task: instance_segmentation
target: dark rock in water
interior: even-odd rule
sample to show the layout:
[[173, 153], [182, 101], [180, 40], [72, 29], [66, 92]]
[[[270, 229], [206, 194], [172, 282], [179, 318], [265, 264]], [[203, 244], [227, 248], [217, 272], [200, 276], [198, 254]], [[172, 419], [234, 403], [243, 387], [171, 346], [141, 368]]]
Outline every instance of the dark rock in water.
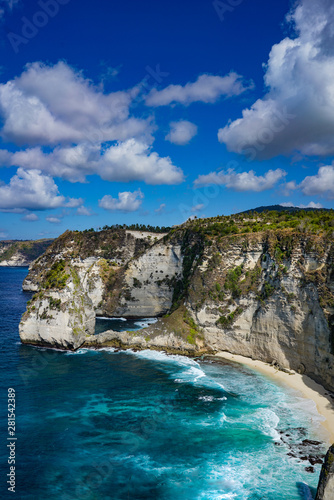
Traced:
[[310, 465], [308, 468], [308, 472], [314, 472], [310, 466], [314, 466], [316, 464], [322, 464], [324, 456], [322, 447], [323, 443], [305, 438], [306, 430], [303, 428], [289, 428], [284, 431], [280, 430], [278, 431], [281, 435], [281, 441], [289, 450], [287, 455], [300, 461], [309, 461]]
[[316, 472], [315, 471], [314, 467], [310, 466], [306, 467], [305, 466], [305, 471], [312, 473]]
[[325, 460], [321, 470], [317, 492], [315, 500], [334, 500], [334, 443], [329, 449], [326, 455]]
[[313, 445], [315, 446], [323, 444], [321, 442], [307, 439], [305, 439], [302, 441], [302, 445], [306, 446], [309, 445]]
[[311, 465], [319, 464], [323, 464], [323, 460], [318, 456], [310, 456], [309, 459], [309, 463], [310, 461]]

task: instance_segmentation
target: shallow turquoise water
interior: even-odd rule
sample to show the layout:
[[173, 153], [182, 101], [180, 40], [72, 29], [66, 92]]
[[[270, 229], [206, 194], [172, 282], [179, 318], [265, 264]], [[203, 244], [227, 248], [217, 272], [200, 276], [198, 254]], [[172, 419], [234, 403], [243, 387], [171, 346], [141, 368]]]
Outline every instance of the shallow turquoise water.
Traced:
[[[14, 387], [17, 395], [17, 498], [25, 500], [113, 499], [210, 500], [226, 499], [245, 500], [297, 500], [309, 498], [318, 481], [319, 465], [314, 474], [305, 471], [305, 462], [299, 462], [287, 454], [290, 450], [280, 439], [280, 431], [288, 433], [293, 447], [307, 437], [316, 438], [319, 419], [312, 405], [295, 393], [281, 388], [257, 373], [238, 365], [203, 362], [156, 352], [114, 352], [111, 348], [99, 351], [85, 350], [69, 353], [19, 345], [17, 325], [28, 296], [19, 290], [26, 270], [0, 269], [0, 280], [2, 331], [0, 345], [1, 375], [1, 436], [6, 436], [5, 415], [5, 399], [8, 387]], [[7, 472], [6, 450], [1, 446], [1, 489]]]

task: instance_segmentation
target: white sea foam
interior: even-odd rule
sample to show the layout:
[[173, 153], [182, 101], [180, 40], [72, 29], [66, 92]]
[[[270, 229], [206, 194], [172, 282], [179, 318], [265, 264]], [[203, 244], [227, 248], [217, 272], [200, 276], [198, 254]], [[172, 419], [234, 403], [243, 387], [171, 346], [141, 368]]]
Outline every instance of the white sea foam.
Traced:
[[184, 382], [191, 382], [196, 383], [201, 379], [206, 376], [205, 372], [199, 368], [194, 366], [192, 366], [183, 372], [182, 371], [180, 379], [181, 378]]
[[90, 352], [94, 351], [94, 349], [82, 348], [83, 349], [79, 349], [76, 351], [68, 351], [67, 350], [66, 355], [82, 355], [88, 353], [86, 352]]
[[316, 404], [313, 400], [300, 397], [296, 397], [298, 398], [295, 398], [295, 405], [296, 412], [298, 412], [309, 416], [314, 423], [318, 423], [319, 424], [325, 420], [326, 420], [325, 417], [319, 414], [317, 408]]
[[116, 351], [116, 348], [110, 347], [103, 347], [98, 349], [99, 351], [103, 351], [113, 353]]
[[202, 400], [206, 402], [210, 402], [214, 401], [215, 397], [214, 399], [214, 396], [201, 396], [197, 399]]
[[157, 318], [143, 318], [139, 321], [136, 321], [134, 324], [139, 327], [144, 328], [148, 326], [157, 322]]
[[127, 321], [127, 319], [122, 317], [108, 317], [98, 316], [97, 319], [101, 319], [111, 321]]
[[125, 352], [128, 352], [138, 357], [169, 364], [176, 364], [180, 366], [180, 367], [185, 366], [200, 366], [197, 362], [190, 358], [184, 356], [178, 355], [171, 355], [167, 354], [163, 351], [144, 350], [135, 352], [130, 350]]
[[[277, 427], [284, 428], [291, 424], [291, 414], [297, 411], [300, 416], [304, 411], [312, 413], [314, 409], [306, 400], [293, 397], [279, 387], [260, 380], [259, 385], [253, 377], [238, 376], [236, 371], [216, 373], [192, 359], [176, 355], [171, 355], [161, 352], [147, 350], [138, 352], [126, 351], [129, 355], [152, 361], [162, 370], [169, 374], [176, 384], [190, 383], [201, 387], [201, 396], [197, 398], [205, 402], [228, 399], [224, 397], [217, 398], [212, 395], [212, 391], [205, 394], [205, 388], [211, 389], [224, 388], [222, 383], [242, 401], [250, 403], [246, 412], [230, 413], [227, 406], [226, 414], [219, 411], [219, 415], [213, 415], [198, 422], [200, 426], [226, 426], [227, 431], [237, 423], [240, 430], [259, 431], [262, 435], [269, 436], [274, 440], [278, 440]], [[298, 498], [297, 490], [294, 496], [289, 496], [291, 490], [285, 489], [299, 481], [307, 480], [304, 464], [295, 463], [291, 468], [291, 458], [287, 456], [285, 448], [272, 446], [269, 441], [264, 453], [258, 453], [258, 449], [245, 451], [242, 447], [229, 450], [221, 448], [221, 456], [215, 455], [215, 460], [205, 462], [196, 469], [189, 469], [187, 464], [180, 464], [185, 480], [178, 484], [175, 480], [175, 488], [184, 488], [186, 498], [191, 498], [191, 487], [197, 488], [193, 497], [202, 500], [244, 500], [253, 496], [255, 491], [265, 498], [270, 480], [274, 484], [280, 484], [281, 480], [282, 463], [286, 463], [284, 470], [289, 471], [282, 486], [281, 498]], [[162, 475], [169, 469], [145, 454], [136, 454], [121, 458], [132, 462], [135, 468], [156, 475]], [[102, 414], [108, 411], [108, 406], [103, 400], [98, 408]], [[137, 451], [139, 441], [136, 436], [133, 445]], [[105, 348], [103, 350], [113, 352], [113, 348]], [[201, 493], [201, 486], [206, 489]], [[171, 480], [170, 487], [174, 488]], [[91, 411], [91, 404], [87, 410]], [[312, 497], [305, 496], [306, 500]]]
[[[207, 378], [206, 374], [201, 368], [198, 362], [190, 358], [179, 355], [169, 355], [162, 351], [142, 350], [144, 351], [132, 352], [135, 356], [151, 360], [157, 362], [162, 363], [162, 366], [166, 366], [166, 371], [172, 371], [171, 375], [173, 378], [177, 373], [177, 378], [173, 379], [178, 383], [196, 383], [202, 379]], [[208, 378], [207, 384], [212, 385]], [[175, 369], [173, 371], [173, 365]]]
[[278, 425], [280, 420], [277, 414], [273, 411], [267, 408], [259, 408], [254, 414], [254, 419], [257, 426], [259, 430], [273, 438], [274, 440], [278, 440], [280, 436], [276, 429]]

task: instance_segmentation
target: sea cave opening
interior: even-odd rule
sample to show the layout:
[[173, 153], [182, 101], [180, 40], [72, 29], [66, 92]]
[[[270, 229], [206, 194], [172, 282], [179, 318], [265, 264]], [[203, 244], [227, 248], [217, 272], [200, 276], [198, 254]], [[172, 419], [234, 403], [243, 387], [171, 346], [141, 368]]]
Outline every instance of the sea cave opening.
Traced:
[[142, 329], [147, 327], [157, 321], [157, 318], [153, 317], [145, 318], [134, 318], [112, 317], [96, 317], [95, 331], [95, 335], [102, 333], [108, 330], [111, 330], [119, 332], [126, 331], [134, 331]]

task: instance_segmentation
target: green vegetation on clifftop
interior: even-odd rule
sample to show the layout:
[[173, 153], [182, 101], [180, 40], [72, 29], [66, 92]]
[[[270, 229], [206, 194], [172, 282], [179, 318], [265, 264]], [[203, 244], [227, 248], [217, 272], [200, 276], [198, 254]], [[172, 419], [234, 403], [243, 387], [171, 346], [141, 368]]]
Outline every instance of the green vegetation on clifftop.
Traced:
[[31, 241], [0, 241], [0, 262], [9, 261], [16, 256], [19, 258], [24, 260], [29, 263], [36, 259], [45, 252], [45, 251], [52, 242], [54, 240], [46, 239]]

